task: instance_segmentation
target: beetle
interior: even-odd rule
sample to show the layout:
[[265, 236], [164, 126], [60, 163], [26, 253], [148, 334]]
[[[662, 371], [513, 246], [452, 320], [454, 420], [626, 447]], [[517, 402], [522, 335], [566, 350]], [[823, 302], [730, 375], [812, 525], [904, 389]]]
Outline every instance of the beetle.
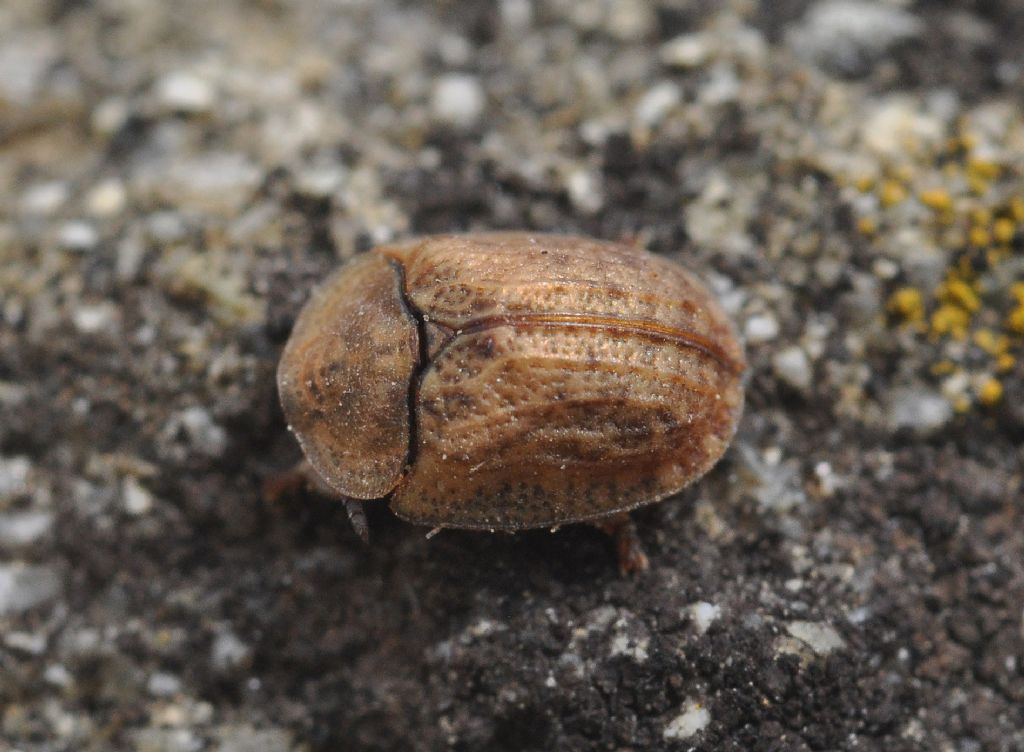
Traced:
[[[306, 457], [308, 472], [320, 490], [344, 499], [359, 530], [362, 501], [386, 498], [397, 516], [425, 526], [512, 531], [590, 521], [623, 533], [622, 513], [670, 496], [707, 472], [727, 450], [742, 411], [745, 358], [736, 330], [707, 288], [682, 266], [634, 246], [572, 236], [507, 232], [429, 236], [373, 249], [349, 261], [317, 287], [299, 315], [280, 359], [277, 381], [284, 414]], [[642, 568], [647, 561], [635, 550], [625, 567]], [[631, 550], [626, 533], [619, 554]]]

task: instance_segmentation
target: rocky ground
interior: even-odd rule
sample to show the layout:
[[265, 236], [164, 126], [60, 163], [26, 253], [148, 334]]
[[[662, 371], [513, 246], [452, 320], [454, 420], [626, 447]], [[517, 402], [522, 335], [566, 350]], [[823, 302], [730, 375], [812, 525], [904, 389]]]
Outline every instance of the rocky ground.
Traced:
[[[290, 750], [1024, 750], [1024, 283], [1024, 6], [1015, 1], [567, 0], [535, 1], [21, 0], [0, 4], [0, 749], [279, 752]], [[372, 509], [373, 545], [361, 545], [337, 503], [310, 497], [267, 504], [260, 482], [299, 459], [274, 395], [275, 360], [310, 286], [341, 261], [379, 242], [424, 232], [499, 228], [550, 230], [637, 241], [690, 265], [712, 285], [745, 334], [751, 364], [747, 411], [731, 452], [701, 484], [635, 516], [653, 566], [640, 576], [620, 576], [607, 541], [589, 527], [511, 536], [448, 532], [435, 536]]]

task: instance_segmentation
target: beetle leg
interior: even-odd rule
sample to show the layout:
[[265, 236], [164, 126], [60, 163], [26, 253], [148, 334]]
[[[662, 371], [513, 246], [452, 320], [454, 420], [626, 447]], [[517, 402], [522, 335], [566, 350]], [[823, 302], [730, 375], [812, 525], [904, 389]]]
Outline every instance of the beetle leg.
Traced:
[[368, 522], [362, 502], [355, 500], [343, 497], [342, 501], [344, 505], [349, 519], [356, 533], [364, 543], [369, 543], [369, 531]]
[[306, 460], [302, 460], [289, 469], [270, 476], [263, 481], [262, 494], [265, 501], [272, 503], [279, 502], [283, 497], [296, 494], [307, 488], [318, 495], [340, 500], [344, 505], [348, 517], [357, 535], [365, 542], [369, 543], [369, 529], [367, 519], [361, 501], [341, 496], [326, 484]]
[[307, 486], [307, 479], [304, 467], [306, 464], [304, 460], [287, 470], [277, 472], [263, 479], [261, 486], [261, 496], [265, 502], [275, 504], [279, 502], [286, 497], [298, 494]]
[[624, 512], [590, 523], [611, 537], [616, 553], [620, 569], [623, 574], [645, 571], [649, 568], [649, 561], [637, 534], [636, 527], [629, 513]]

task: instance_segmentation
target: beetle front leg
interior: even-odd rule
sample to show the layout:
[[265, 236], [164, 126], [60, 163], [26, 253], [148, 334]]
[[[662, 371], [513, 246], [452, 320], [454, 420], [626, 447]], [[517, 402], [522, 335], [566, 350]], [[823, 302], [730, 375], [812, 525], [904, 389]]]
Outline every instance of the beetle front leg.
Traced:
[[604, 532], [611, 538], [615, 548], [620, 571], [624, 574], [645, 571], [649, 568], [649, 560], [639, 539], [634, 521], [628, 512], [624, 512], [590, 523]]
[[369, 543], [369, 528], [362, 501], [340, 495], [325, 482], [306, 460], [302, 460], [289, 469], [267, 477], [262, 484], [262, 496], [266, 502], [276, 503], [286, 496], [296, 494], [306, 489], [325, 497], [339, 500], [343, 503], [349, 520], [360, 539], [365, 543]]
[[352, 525], [355, 532], [364, 543], [369, 543], [369, 530], [368, 523], [362, 501], [342, 497], [342, 501], [345, 507], [349, 520]]

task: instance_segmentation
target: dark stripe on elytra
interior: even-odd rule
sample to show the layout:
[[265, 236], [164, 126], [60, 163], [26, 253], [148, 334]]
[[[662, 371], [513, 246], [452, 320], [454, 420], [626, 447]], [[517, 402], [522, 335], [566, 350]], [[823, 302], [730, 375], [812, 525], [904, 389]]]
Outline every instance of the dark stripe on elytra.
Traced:
[[580, 329], [604, 332], [615, 335], [635, 336], [652, 342], [671, 344], [677, 347], [695, 349], [713, 359], [733, 374], [738, 375], [744, 368], [709, 338], [693, 333], [647, 320], [635, 321], [613, 317], [566, 313], [541, 313], [537, 314], [519, 314], [490, 316], [472, 321], [456, 330], [456, 336], [448, 345], [465, 335], [475, 334], [490, 329], [505, 326], [515, 329], [538, 328]]

